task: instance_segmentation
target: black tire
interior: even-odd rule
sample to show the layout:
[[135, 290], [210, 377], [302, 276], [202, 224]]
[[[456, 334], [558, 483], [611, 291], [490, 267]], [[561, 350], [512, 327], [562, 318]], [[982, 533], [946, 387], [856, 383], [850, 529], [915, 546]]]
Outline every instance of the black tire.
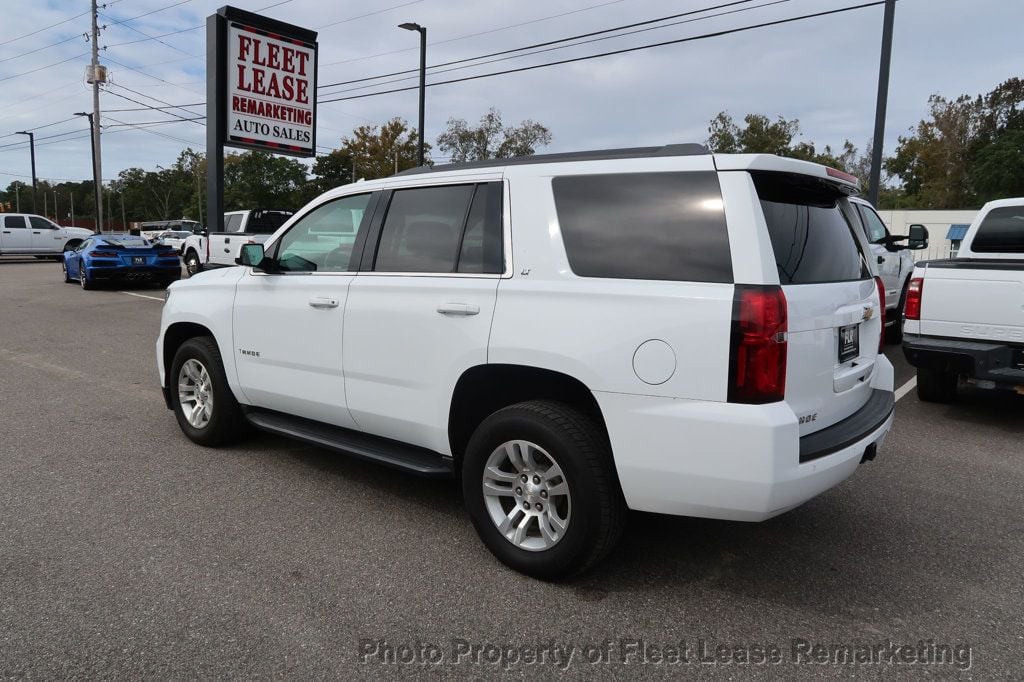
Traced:
[[[528, 401], [504, 408], [492, 414], [479, 425], [468, 444], [462, 467], [462, 484], [466, 506], [480, 538], [497, 559], [511, 568], [537, 578], [550, 580], [584, 573], [608, 554], [620, 538], [626, 517], [626, 509], [615, 472], [609, 444], [601, 426], [589, 415], [567, 404], [547, 401]], [[572, 501], [571, 513], [565, 535], [549, 549], [538, 551], [522, 549], [513, 544], [498, 530], [487, 509], [482, 487], [483, 473], [488, 459], [498, 446], [510, 440], [527, 440], [541, 447], [554, 458], [565, 473]]]
[[[176, 352], [166, 379], [169, 387], [172, 407], [180, 428], [189, 439], [200, 445], [212, 447], [229, 443], [241, 437], [246, 432], [246, 422], [239, 405], [229, 387], [218, 347], [214, 339], [208, 336], [189, 339], [180, 346]], [[182, 366], [190, 359], [198, 360], [209, 373], [212, 385], [213, 409], [211, 417], [205, 426], [197, 428], [190, 424], [182, 408], [177, 387]]]
[[902, 343], [903, 338], [904, 322], [903, 317], [909, 285], [909, 278], [903, 286], [897, 307], [894, 312], [887, 311], [887, 315], [892, 314], [895, 318], [895, 323], [886, 329], [886, 342], [890, 344], [898, 345]]
[[95, 283], [89, 280], [87, 267], [80, 262], [79, 265], [79, 278], [78, 280], [80, 285], [83, 290], [92, 290], [96, 288]]
[[202, 271], [203, 267], [198, 255], [194, 250], [190, 250], [184, 257], [184, 262], [187, 273], [190, 277]]
[[955, 401], [957, 396], [958, 375], [950, 371], [921, 368], [917, 369], [917, 394], [920, 400], [927, 402], [942, 403], [949, 403]]
[[64, 283], [74, 283], [75, 281], [70, 277], [66, 267], [66, 263], [61, 259], [61, 264], [64, 281]]

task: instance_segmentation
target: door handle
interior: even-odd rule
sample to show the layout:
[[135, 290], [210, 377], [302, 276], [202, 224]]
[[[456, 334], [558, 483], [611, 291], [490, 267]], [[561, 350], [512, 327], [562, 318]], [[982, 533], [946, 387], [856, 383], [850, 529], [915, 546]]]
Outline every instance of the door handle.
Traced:
[[39, 231], [34, 231], [33, 234], [41, 234], [41, 232]]
[[880, 264], [880, 265], [885, 263], [885, 257], [880, 255], [881, 256], [877, 256], [877, 263]]
[[444, 303], [437, 306], [437, 312], [446, 315], [462, 315], [466, 316], [478, 314], [480, 310], [478, 305], [459, 303]]
[[1, 233], [6, 234], [10, 234], [12, 233], [8, 230], [5, 230]]
[[311, 307], [323, 309], [335, 308], [339, 306], [339, 300], [335, 298], [325, 297], [320, 297], [311, 297], [308, 302]]
[[224, 243], [230, 243], [230, 237], [226, 237], [224, 241], [226, 242]]

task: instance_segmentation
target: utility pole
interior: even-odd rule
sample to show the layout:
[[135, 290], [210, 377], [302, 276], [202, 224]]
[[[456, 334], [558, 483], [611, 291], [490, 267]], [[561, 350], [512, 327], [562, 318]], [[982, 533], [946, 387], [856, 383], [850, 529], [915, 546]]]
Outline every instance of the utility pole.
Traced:
[[34, 132], [20, 131], [15, 134], [28, 135], [30, 142], [30, 154], [31, 162], [32, 184], [33, 189], [32, 196], [32, 206], [33, 214], [37, 212], [36, 196], [37, 190], [37, 184], [35, 158], [34, 145]]
[[872, 160], [868, 196], [869, 202], [877, 208], [879, 196], [884, 143], [884, 139], [889, 83], [894, 22], [894, 16], [896, 0], [886, 0], [883, 22], [883, 29], [875, 120], [874, 133], [872, 144]]
[[128, 231], [128, 228], [126, 218], [124, 202], [123, 187], [122, 190], [119, 194], [121, 207], [123, 231]]
[[59, 224], [60, 218], [59, 216], [58, 201], [56, 189], [53, 190], [54, 200], [54, 210], [55, 222]]
[[[75, 116], [84, 116], [88, 118], [90, 127], [92, 151], [93, 169], [94, 199], [96, 207], [101, 206], [101, 182], [98, 170], [97, 140], [98, 136], [94, 122], [94, 114], [90, 112], [76, 112]], [[100, 233], [100, 222], [97, 218], [96, 228], [95, 232]]]
[[[101, 144], [100, 130], [101, 126], [100, 109], [100, 81], [105, 82], [105, 69], [99, 64], [98, 27], [98, 13], [97, 0], [92, 0], [91, 7], [92, 56], [90, 74], [90, 80], [93, 90], [93, 113], [90, 119], [92, 130], [92, 137], [94, 149], [94, 176], [96, 184], [102, 183]], [[102, 191], [97, 190], [96, 195], [97, 206], [96, 211], [97, 220], [96, 227], [96, 232], [101, 234], [103, 225]]]
[[74, 196], [73, 191], [70, 195], [71, 226], [75, 226], [75, 220], [74, 203], [73, 198]]
[[20, 213], [20, 185], [15, 185], [16, 193], [16, 212]]

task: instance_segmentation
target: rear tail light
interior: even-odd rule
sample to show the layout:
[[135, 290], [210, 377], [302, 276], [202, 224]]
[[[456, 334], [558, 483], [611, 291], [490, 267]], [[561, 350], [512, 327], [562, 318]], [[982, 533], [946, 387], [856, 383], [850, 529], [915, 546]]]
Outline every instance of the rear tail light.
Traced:
[[905, 303], [904, 314], [906, 319], [911, 320], [920, 320], [921, 308], [924, 282], [922, 278], [912, 278], [909, 283]]
[[787, 303], [781, 287], [737, 284], [735, 288], [730, 346], [730, 369], [728, 395], [729, 402], [753, 404], [776, 402], [784, 399], [788, 345], [787, 333], [788, 329]]
[[[885, 330], [886, 318], [886, 298], [883, 280], [879, 276], [875, 276], [875, 280], [878, 292], [880, 307], [880, 327], [879, 350], [880, 353], [884, 351]], [[900, 325], [900, 319], [895, 322]]]
[[94, 251], [89, 254], [92, 258], [117, 258], [118, 254], [116, 252]]

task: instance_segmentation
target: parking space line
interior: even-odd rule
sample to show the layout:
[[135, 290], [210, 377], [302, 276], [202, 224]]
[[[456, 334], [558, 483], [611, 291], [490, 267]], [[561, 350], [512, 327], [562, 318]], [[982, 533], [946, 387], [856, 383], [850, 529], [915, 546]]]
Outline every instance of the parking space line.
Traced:
[[125, 294], [126, 295], [155, 300], [163, 302], [165, 298], [159, 297], [141, 294], [133, 292], [123, 291], [118, 291], [117, 293]]
[[917, 377], [915, 376], [898, 389], [896, 390], [895, 395], [895, 400], [898, 401], [916, 387], [917, 383]]

